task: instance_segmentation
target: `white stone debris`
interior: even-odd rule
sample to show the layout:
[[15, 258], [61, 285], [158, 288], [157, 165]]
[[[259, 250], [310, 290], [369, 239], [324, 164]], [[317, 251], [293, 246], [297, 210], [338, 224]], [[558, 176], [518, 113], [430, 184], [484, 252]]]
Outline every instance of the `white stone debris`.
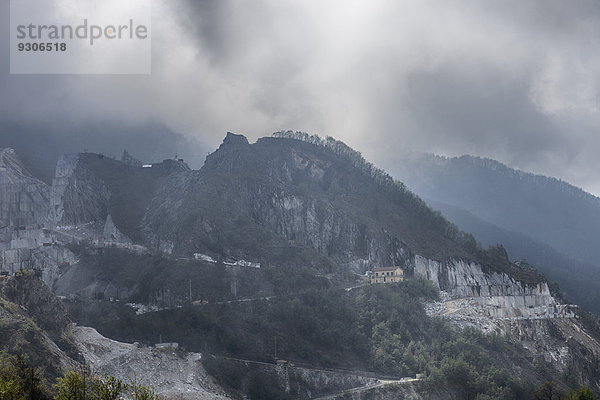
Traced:
[[215, 259], [208, 255], [200, 253], [194, 253], [193, 255], [195, 260], [205, 261], [206, 262], [213, 263], [217, 263], [217, 261]]
[[238, 260], [236, 261], [231, 262], [227, 261], [224, 261], [223, 264], [230, 266], [238, 266], [254, 268], [261, 268], [261, 264], [257, 262], [251, 262], [244, 260]]
[[200, 399], [213, 400], [229, 398], [224, 390], [220, 388], [206, 372], [201, 363], [201, 354], [180, 352], [173, 343], [165, 343], [164, 346], [149, 347], [115, 341], [102, 336], [94, 328], [75, 326], [73, 330], [73, 335], [79, 349], [94, 373], [102, 375], [107, 374], [127, 381], [135, 376], [141, 384], [153, 387], [158, 394], [167, 398], [188, 399]]

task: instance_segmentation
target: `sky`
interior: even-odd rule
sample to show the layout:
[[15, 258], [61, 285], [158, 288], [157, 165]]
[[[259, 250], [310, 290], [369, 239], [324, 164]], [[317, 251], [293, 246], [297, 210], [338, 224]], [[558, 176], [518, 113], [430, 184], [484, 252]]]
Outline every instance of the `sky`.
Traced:
[[[600, 1], [529, 0], [475, 1], [324, 0], [152, 0], [152, 73], [148, 75], [9, 75], [9, 0], [0, 0], [0, 135], [19, 135], [20, 129], [49, 142], [60, 140], [82, 147], [110, 147], [117, 135], [119, 148], [127, 145], [130, 152], [157, 141], [156, 159], [182, 149], [199, 166], [207, 152], [217, 148], [227, 131], [246, 134], [250, 141], [286, 128], [335, 137], [356, 149], [377, 165], [390, 165], [408, 149], [452, 156], [466, 154], [493, 158], [516, 168], [559, 178], [600, 196], [600, 31]], [[163, 132], [178, 139], [161, 143], [156, 132]]]

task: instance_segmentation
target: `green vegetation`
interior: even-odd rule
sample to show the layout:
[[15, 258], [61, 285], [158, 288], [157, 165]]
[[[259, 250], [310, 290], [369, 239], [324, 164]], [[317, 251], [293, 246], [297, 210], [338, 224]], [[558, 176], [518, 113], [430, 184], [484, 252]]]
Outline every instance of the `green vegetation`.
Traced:
[[158, 400], [159, 398], [152, 389], [140, 384], [135, 378], [126, 383], [121, 380], [111, 376], [100, 377], [93, 375], [85, 368], [80, 371], [69, 371], [63, 376], [58, 378], [56, 383], [51, 389], [39, 368], [34, 368], [28, 363], [23, 355], [8, 357], [0, 357], [0, 400], [117, 400], [125, 396], [133, 400]]
[[[161, 334], [163, 341], [175, 341], [188, 350], [221, 356], [271, 362], [277, 359], [291, 360], [300, 365], [367, 370], [388, 376], [403, 377], [421, 373], [426, 375], [425, 390], [450, 392], [466, 398], [474, 398], [478, 394], [494, 398], [526, 398], [533, 393], [533, 385], [538, 379], [533, 375], [516, 377], [513, 367], [535, 370], [534, 366], [522, 355], [518, 344], [508, 337], [495, 334], [485, 335], [474, 329], [457, 330], [441, 320], [427, 317], [422, 306], [422, 299], [437, 299], [437, 290], [425, 279], [412, 279], [398, 284], [370, 285], [348, 292], [337, 289], [311, 291], [297, 295], [249, 302], [195, 306], [188, 305], [180, 309], [140, 315], [118, 313], [105, 318], [106, 309], [91, 316], [98, 330], [109, 337], [155, 343]], [[238, 366], [220, 359], [205, 357], [206, 367], [222, 384], [232, 388], [248, 390], [249, 374]], [[265, 387], [277, 387], [276, 382], [267, 382]], [[278, 398], [265, 394], [263, 398]], [[256, 376], [256, 381], [267, 378]]]
[[533, 394], [533, 399], [536, 400], [594, 400], [595, 398], [593, 391], [588, 387], [584, 387], [576, 389], [571, 389], [565, 394], [563, 390], [555, 385], [553, 382], [547, 381], [538, 388]]
[[0, 357], [0, 399], [5, 400], [43, 400], [50, 399], [50, 392], [47, 383], [39, 369], [33, 367], [28, 364], [22, 354], [10, 357]]
[[9, 302], [3, 299], [2, 301], [0, 313], [11, 312], [10, 316], [0, 318], [0, 336], [2, 338], [0, 351], [4, 351], [7, 357], [18, 356], [26, 357], [34, 367], [40, 367], [44, 366], [44, 375], [45, 379], [51, 379], [59, 374], [60, 365], [60, 361], [50, 348], [42, 330], [33, 320], [20, 312], [18, 306], [14, 303]]
[[156, 400], [160, 399], [151, 388], [142, 385], [134, 378], [130, 379], [127, 383], [114, 377], [106, 375], [101, 377], [90, 374], [85, 368], [81, 372], [71, 371], [67, 372], [64, 377], [58, 378], [54, 388], [56, 393], [55, 400], [117, 400], [125, 397], [134, 400]]
[[[331, 285], [327, 278], [314, 276], [314, 271], [305, 266], [289, 265], [274, 267], [265, 265], [260, 268], [229, 267], [221, 263], [210, 263], [188, 259], [176, 259], [154, 254], [139, 254], [126, 250], [109, 247], [95, 250], [84, 243], [77, 243], [69, 246], [80, 259], [75, 271], [79, 283], [88, 277], [90, 283], [101, 282], [117, 288], [113, 296], [120, 300], [171, 307], [184, 304], [190, 300], [190, 286], [191, 288], [191, 300], [206, 300], [212, 303], [251, 297], [292, 294], [312, 289], [325, 289]], [[296, 253], [298, 258], [304, 257], [301, 249], [280, 249]], [[77, 313], [77, 310], [71, 309], [71, 313]], [[231, 286], [235, 281], [235, 291]]]

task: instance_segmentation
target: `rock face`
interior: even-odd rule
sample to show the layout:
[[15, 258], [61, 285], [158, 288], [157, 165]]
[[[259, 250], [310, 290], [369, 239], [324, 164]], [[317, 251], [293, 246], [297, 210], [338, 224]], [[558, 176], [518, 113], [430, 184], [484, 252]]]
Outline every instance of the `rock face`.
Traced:
[[55, 177], [53, 181], [50, 199], [51, 219], [55, 226], [70, 226], [93, 222], [105, 221], [108, 213], [107, 206], [110, 194], [104, 182], [99, 178], [82, 163], [80, 163], [80, 155], [67, 155], [61, 157], [57, 164]]
[[7, 227], [41, 227], [48, 225], [48, 211], [49, 189], [45, 183], [33, 177], [24, 166], [12, 148], [0, 149], [0, 235], [6, 236]]
[[49, 217], [51, 190], [45, 183], [33, 177], [24, 166], [19, 158], [12, 149], [0, 149], [0, 269], [12, 274], [20, 269], [42, 269], [44, 278], [48, 284], [57, 276], [59, 265], [66, 262], [70, 263], [74, 262], [74, 256], [67, 248], [52, 246], [55, 236], [50, 229], [52, 223]]
[[181, 160], [165, 160], [161, 163], [151, 164], [147, 169], [137, 163], [117, 161], [99, 154], [89, 153], [63, 156], [58, 162], [51, 192], [51, 219], [56, 227], [76, 236], [81, 235], [72, 228], [77, 227], [84, 230], [95, 239], [105, 239], [111, 241], [129, 243], [132, 239], [140, 241], [140, 222], [145, 212], [148, 202], [152, 199], [155, 186], [161, 179], [179, 171], [189, 171], [189, 167]]
[[108, 214], [106, 220], [102, 233], [104, 240], [122, 243], [131, 243], [130, 239], [122, 233], [119, 230], [116, 226], [110, 214]]
[[444, 262], [433, 261], [417, 255], [415, 261], [414, 273], [430, 280], [450, 299], [469, 299], [471, 307], [478, 310], [481, 315], [496, 319], [515, 318], [525, 319], [534, 318], [572, 317], [573, 313], [568, 310], [566, 305], [561, 305], [551, 295], [547, 282], [527, 283], [517, 281], [504, 273], [498, 272], [484, 272], [481, 265], [460, 260], [451, 260]]

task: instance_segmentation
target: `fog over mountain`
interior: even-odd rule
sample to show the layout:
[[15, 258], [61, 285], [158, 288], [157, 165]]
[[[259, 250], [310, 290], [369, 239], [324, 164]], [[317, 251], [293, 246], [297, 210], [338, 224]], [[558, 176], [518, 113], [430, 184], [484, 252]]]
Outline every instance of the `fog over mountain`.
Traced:
[[[94, 133], [74, 126], [111, 122], [143, 127], [153, 123], [198, 141], [204, 148], [215, 149], [224, 131], [245, 132], [251, 141], [274, 130], [289, 128], [335, 136], [363, 152], [372, 161], [393, 157], [404, 147], [446, 155], [474, 154], [497, 159], [511, 166], [564, 179], [593, 193], [600, 194], [600, 181], [595, 171], [600, 170], [600, 140], [597, 134], [600, 50], [600, 4], [594, 1], [510, 1], [482, 2], [408, 1], [403, 2], [371, 1], [289, 1], [265, 0], [249, 2], [214, 0], [153, 0], [151, 76], [21, 76], [8, 74], [9, 0], [1, 0], [0, 17], [2, 22], [0, 76], [0, 117], [4, 125], [30, 132], [42, 125], [51, 131], [64, 132], [83, 147], [92, 147]], [[133, 134], [129, 148], [144, 142]], [[40, 131], [38, 141], [48, 137]], [[58, 8], [69, 2], [56, 1]]]

